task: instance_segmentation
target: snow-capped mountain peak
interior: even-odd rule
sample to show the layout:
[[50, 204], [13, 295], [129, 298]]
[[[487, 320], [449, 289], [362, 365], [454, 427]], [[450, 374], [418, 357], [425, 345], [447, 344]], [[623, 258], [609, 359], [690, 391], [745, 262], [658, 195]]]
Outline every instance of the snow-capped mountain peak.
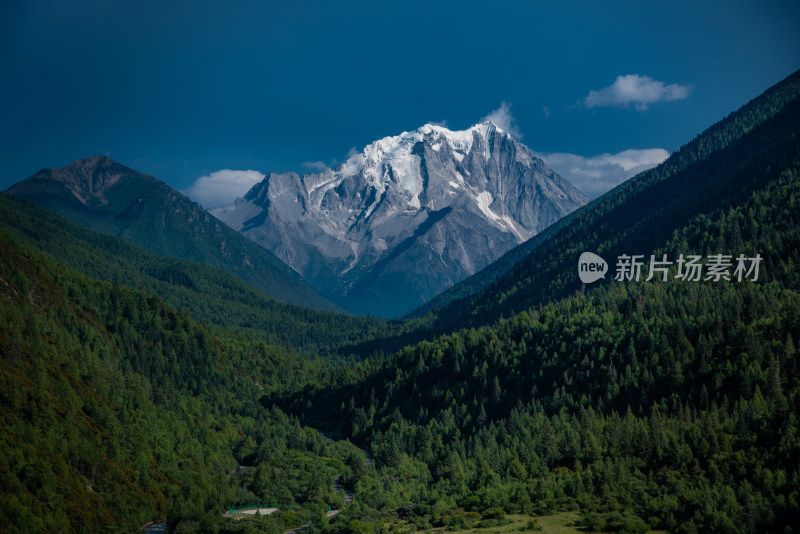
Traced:
[[214, 214], [269, 250], [305, 276], [316, 287], [341, 304], [355, 310], [376, 312], [375, 301], [383, 300], [379, 310], [388, 315], [406, 311], [471, 274], [588, 200], [551, 170], [526, 147], [494, 123], [487, 121], [459, 131], [432, 124], [374, 141], [334, 170], [300, 176], [293, 173], [270, 174], [231, 207], [217, 210]]
[[[374, 187], [378, 197], [383, 194], [391, 181], [398, 182], [410, 196], [409, 205], [416, 209], [422, 208], [419, 199], [423, 186], [420, 178], [420, 156], [413, 151], [421, 143], [428, 142], [432, 151], [439, 152], [446, 143], [454, 158], [460, 162], [471, 150], [476, 138], [483, 141], [485, 158], [489, 155], [489, 139], [491, 134], [498, 133], [505, 137], [511, 138], [510, 134], [489, 120], [461, 131], [454, 131], [440, 125], [426, 124], [416, 130], [382, 138], [366, 146], [362, 152], [353, 155], [349, 158], [334, 171], [304, 176], [303, 181], [308, 183], [307, 191], [317, 197], [340, 184], [346, 178], [361, 173], [370, 186]], [[372, 211], [367, 205], [365, 216], [371, 215]]]

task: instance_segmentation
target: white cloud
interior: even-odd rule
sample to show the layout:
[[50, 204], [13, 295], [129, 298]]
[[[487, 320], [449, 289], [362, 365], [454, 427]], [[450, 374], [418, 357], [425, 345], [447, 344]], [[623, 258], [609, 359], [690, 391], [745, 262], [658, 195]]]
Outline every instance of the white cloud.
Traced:
[[612, 85], [598, 90], [591, 90], [583, 100], [585, 107], [589, 108], [609, 106], [626, 107], [633, 103], [638, 111], [646, 110], [649, 104], [660, 102], [680, 100], [687, 98], [693, 86], [673, 84], [667, 85], [663, 82], [654, 80], [648, 76], [640, 76], [636, 73], [623, 76], [618, 76]]
[[354, 146], [348, 150], [348, 151], [344, 160], [340, 161], [335, 158], [331, 161], [330, 165], [327, 165], [326, 168], [335, 169], [340, 165], [345, 162], [352, 157], [356, 155], [361, 154], [361, 151]]
[[182, 191], [186, 196], [199, 203], [206, 208], [228, 206], [237, 198], [241, 197], [254, 185], [264, 179], [265, 175], [255, 170], [248, 170], [244, 171], [238, 170], [223, 169], [206, 176], [201, 176], [188, 188]]
[[502, 101], [500, 107], [481, 118], [479, 122], [491, 121], [496, 125], [509, 133], [518, 140], [522, 138], [522, 134], [521, 132], [515, 123], [515, 120], [511, 112], [511, 108], [512, 104]]
[[656, 166], [669, 157], [669, 152], [661, 148], [636, 150], [630, 149], [614, 154], [604, 154], [588, 158], [574, 154], [566, 153], [535, 153], [536, 156], [545, 161], [548, 166], [570, 182], [591, 199], [596, 198], [619, 184], [641, 172]]
[[301, 164], [301, 166], [310, 170], [318, 172], [322, 172], [330, 168], [327, 164], [321, 161], [308, 161]]

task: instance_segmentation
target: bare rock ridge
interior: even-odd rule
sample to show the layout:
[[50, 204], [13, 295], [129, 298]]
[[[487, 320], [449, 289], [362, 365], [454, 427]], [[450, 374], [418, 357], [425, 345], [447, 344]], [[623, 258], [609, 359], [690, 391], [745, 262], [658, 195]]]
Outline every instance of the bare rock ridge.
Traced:
[[485, 122], [459, 132], [432, 125], [374, 142], [335, 169], [300, 177], [295, 173], [272, 173], [231, 206], [212, 210], [214, 215], [268, 250], [300, 273], [318, 291], [352, 312], [398, 317], [476, 272], [589, 200], [532, 154], [530, 150], [492, 122]]

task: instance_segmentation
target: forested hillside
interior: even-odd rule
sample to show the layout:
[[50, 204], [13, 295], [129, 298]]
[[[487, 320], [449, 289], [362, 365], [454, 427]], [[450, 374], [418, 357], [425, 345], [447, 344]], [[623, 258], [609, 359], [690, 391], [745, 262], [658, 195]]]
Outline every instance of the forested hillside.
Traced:
[[593, 530], [643, 531], [650, 527], [682, 532], [773, 532], [800, 528], [799, 430], [800, 378], [795, 340], [800, 336], [800, 275], [795, 267], [800, 260], [800, 158], [796, 158], [776, 176], [741, 204], [711, 217], [699, 216], [675, 233], [655, 254], [725, 253], [763, 256], [759, 281], [664, 281], [612, 283], [528, 310], [490, 326], [466, 330], [403, 349], [397, 356], [367, 362], [331, 378], [332, 387], [310, 388], [293, 399], [293, 412], [369, 447], [379, 468], [400, 469], [408, 483], [393, 487], [356, 484], [362, 498], [376, 508], [397, 506], [436, 524], [453, 520], [454, 514], [500, 507], [504, 510], [546, 513], [562, 509], [580, 509], [584, 525]]
[[[0, 435], [0, 532], [132, 532], [151, 520], [166, 517], [179, 532], [240, 532], [244, 525], [222, 519], [227, 507], [251, 503], [272, 502], [303, 505], [247, 527], [245, 531], [281, 532], [308, 521], [319, 523], [327, 506], [339, 506], [343, 497], [332, 488], [335, 475], [346, 477], [350, 470], [345, 461], [364, 463], [363, 453], [346, 443], [336, 444], [274, 410], [266, 410], [255, 401], [264, 392], [291, 391], [298, 377], [314, 376], [322, 367], [286, 350], [232, 337], [215, 337], [183, 312], [176, 312], [152, 292], [135, 290], [86, 278], [13, 241], [6, 231], [0, 231], [0, 346], [0, 419], [3, 431]], [[253, 468], [237, 474], [237, 466], [245, 462]]]
[[46, 253], [54, 260], [89, 276], [137, 289], [148, 288], [177, 309], [184, 309], [196, 320], [227, 329], [241, 330], [248, 335], [303, 351], [318, 353], [369, 334], [373, 330], [380, 332], [389, 326], [389, 321], [347, 315], [343, 313], [325, 312], [278, 302], [221, 269], [177, 259], [160, 257], [140, 249], [122, 239], [97, 233], [83, 228], [26, 201], [0, 194], [0, 225], [16, 239]]

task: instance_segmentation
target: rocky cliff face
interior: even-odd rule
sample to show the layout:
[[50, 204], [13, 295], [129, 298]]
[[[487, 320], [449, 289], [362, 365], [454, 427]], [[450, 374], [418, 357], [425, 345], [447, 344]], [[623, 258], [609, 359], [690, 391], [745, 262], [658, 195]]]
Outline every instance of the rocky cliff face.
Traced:
[[351, 311], [393, 316], [405, 313], [485, 266], [587, 201], [585, 196], [532, 155], [531, 151], [493, 123], [487, 121], [460, 132], [432, 125], [374, 142], [334, 170], [301, 176], [294, 173], [270, 174], [230, 207], [211, 210], [219, 218], [269, 250], [300, 273], [317, 289]]

